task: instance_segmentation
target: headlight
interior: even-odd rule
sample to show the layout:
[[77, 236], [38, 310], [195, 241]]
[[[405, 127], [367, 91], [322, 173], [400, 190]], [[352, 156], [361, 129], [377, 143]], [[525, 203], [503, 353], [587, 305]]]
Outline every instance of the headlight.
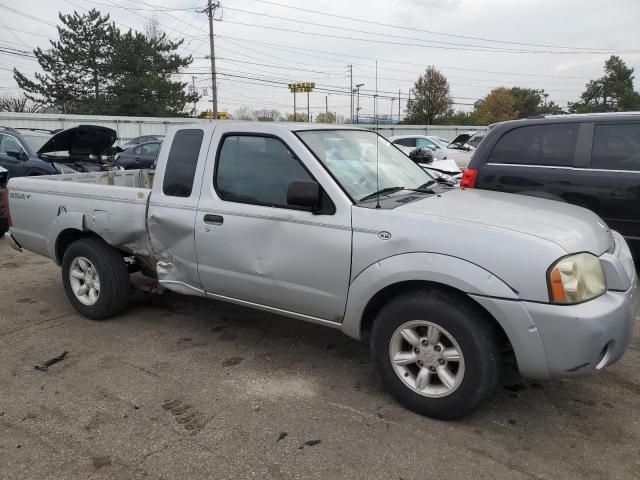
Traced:
[[579, 253], [562, 258], [549, 269], [548, 283], [551, 302], [559, 304], [574, 304], [586, 301], [602, 295], [606, 290], [606, 281], [600, 260], [594, 255], [587, 253]]

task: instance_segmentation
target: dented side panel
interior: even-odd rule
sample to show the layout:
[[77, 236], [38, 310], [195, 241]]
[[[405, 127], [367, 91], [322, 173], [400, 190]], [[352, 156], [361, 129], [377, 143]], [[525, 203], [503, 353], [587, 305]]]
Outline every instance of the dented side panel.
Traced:
[[16, 178], [9, 182], [10, 205], [13, 223], [11, 231], [16, 240], [28, 250], [55, 259], [55, 246], [58, 236], [66, 229], [73, 229], [97, 234], [109, 244], [131, 254], [146, 257], [151, 255], [146, 229], [146, 211], [150, 190], [139, 185], [147, 186], [152, 177], [148, 173], [139, 171], [129, 171]]

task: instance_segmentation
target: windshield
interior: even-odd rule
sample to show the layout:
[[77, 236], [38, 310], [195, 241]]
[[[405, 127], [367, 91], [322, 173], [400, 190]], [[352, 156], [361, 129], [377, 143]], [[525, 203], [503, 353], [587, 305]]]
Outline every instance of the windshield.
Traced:
[[[358, 201], [381, 190], [402, 187], [406, 189], [416, 189], [434, 181], [432, 177], [383, 137], [374, 132], [354, 130], [297, 131], [297, 134], [307, 146], [326, 167], [347, 192], [353, 200]], [[378, 182], [376, 178], [376, 150], [378, 150]]]
[[429, 139], [435, 143], [441, 148], [445, 149], [448, 147], [449, 143], [450, 142], [445, 142], [441, 139], [438, 137], [428, 137]]
[[51, 137], [53, 135], [36, 135], [22, 134], [21, 136], [25, 141], [33, 152], [37, 152]]

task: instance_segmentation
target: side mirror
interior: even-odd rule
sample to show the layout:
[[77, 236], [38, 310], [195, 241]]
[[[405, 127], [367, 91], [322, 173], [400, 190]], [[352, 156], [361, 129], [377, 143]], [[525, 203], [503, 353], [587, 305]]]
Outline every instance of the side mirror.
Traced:
[[296, 180], [289, 183], [287, 194], [287, 204], [292, 206], [305, 207], [310, 209], [313, 211], [320, 208], [322, 191], [320, 185], [314, 181], [300, 181]]
[[20, 150], [7, 150], [5, 153], [9, 156], [10, 156], [19, 160], [22, 160], [24, 157], [23, 152]]

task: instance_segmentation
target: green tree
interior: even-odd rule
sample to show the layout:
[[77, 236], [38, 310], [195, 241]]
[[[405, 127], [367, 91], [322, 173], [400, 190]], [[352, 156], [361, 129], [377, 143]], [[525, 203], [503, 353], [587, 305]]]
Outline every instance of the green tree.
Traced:
[[68, 113], [135, 115], [182, 115], [185, 107], [199, 98], [195, 94], [189, 95], [184, 93], [185, 84], [171, 79], [179, 70], [192, 62], [191, 57], [182, 58], [175, 53], [182, 42], [171, 42], [154, 27], [153, 34], [148, 36], [130, 31], [123, 34], [108, 17], [93, 9], [85, 14], [74, 13], [67, 15], [59, 14], [62, 25], [58, 27], [59, 40], [50, 42], [52, 47], [46, 51], [37, 48], [34, 53], [42, 71], [35, 73], [33, 80], [14, 68], [14, 77], [29, 99]]
[[504, 87], [500, 87], [492, 90], [483, 100], [478, 106], [475, 112], [476, 117], [484, 124], [488, 124], [508, 120], [517, 119], [519, 114], [516, 108], [516, 101], [510, 90]]
[[445, 76], [433, 66], [429, 66], [426, 70], [424, 75], [420, 76], [416, 82], [413, 89], [415, 97], [408, 101], [406, 123], [421, 124], [433, 124], [436, 118], [445, 114], [449, 111], [453, 103], [450, 93], [450, 89], [449, 84]]
[[322, 112], [317, 115], [315, 119], [316, 124], [317, 123], [336, 123], [336, 117], [334, 113], [332, 112]]
[[579, 101], [569, 104], [569, 111], [577, 113], [628, 111], [640, 109], [640, 94], [633, 89], [634, 69], [627, 66], [621, 58], [613, 55], [604, 64], [604, 76], [598, 79], [589, 81], [586, 85]]
[[477, 125], [482, 124], [478, 119], [475, 111], [468, 112], [460, 111], [455, 111], [451, 108], [449, 111], [437, 119], [437, 124], [448, 125]]
[[50, 41], [52, 49], [45, 51], [38, 47], [33, 51], [43, 73], [36, 72], [33, 81], [14, 68], [14, 77], [19, 86], [26, 92], [27, 98], [70, 113], [92, 113], [103, 108], [107, 103], [105, 88], [108, 84], [113, 46], [117, 31], [108, 14], [103, 16], [99, 11], [93, 9], [83, 16], [76, 12], [68, 15], [58, 14], [63, 26], [57, 26], [59, 41]]
[[109, 88], [110, 103], [107, 110], [110, 114], [121, 115], [166, 116], [182, 116], [186, 108], [200, 98], [196, 92], [187, 94], [185, 90], [187, 83], [173, 80], [172, 76], [192, 62], [192, 57], [182, 57], [175, 53], [183, 41], [174, 42], [167, 39], [164, 31], [154, 37], [130, 30], [124, 34], [120, 33], [115, 42], [111, 67], [112, 84]]

